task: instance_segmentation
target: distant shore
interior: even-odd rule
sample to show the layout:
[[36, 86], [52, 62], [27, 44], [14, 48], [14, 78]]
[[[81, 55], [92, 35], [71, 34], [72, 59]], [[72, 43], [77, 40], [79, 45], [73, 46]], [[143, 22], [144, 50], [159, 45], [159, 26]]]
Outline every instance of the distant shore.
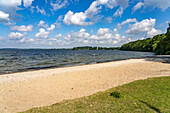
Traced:
[[110, 88], [131, 82], [136, 80], [150, 78], [148, 77], [170, 76], [170, 64], [167, 62], [163, 63], [159, 62], [156, 62], [152, 59], [134, 59], [103, 63], [83, 65], [81, 66], [76, 66], [59, 68], [49, 69], [38, 70], [25, 72], [21, 72], [10, 74], [0, 75], [0, 112], [4, 113], [9, 112], [9, 113], [23, 111], [35, 107], [50, 105], [64, 100], [76, 98], [85, 96], [90, 95], [97, 92], [106, 90]]

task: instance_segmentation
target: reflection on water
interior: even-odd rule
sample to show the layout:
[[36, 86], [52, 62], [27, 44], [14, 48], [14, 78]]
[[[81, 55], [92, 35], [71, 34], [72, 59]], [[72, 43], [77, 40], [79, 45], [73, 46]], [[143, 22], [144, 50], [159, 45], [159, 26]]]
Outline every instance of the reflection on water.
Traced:
[[155, 54], [148, 52], [140, 52], [128, 51], [108, 50], [76, 50], [78, 51], [70, 50], [65, 50], [45, 49], [0, 49], [0, 74], [16, 72], [22, 71], [39, 69], [55, 67], [69, 66], [74, 65], [78, 65], [92, 63], [103, 62], [117, 60], [133, 58], [136, 58], [149, 56], [153, 56]]

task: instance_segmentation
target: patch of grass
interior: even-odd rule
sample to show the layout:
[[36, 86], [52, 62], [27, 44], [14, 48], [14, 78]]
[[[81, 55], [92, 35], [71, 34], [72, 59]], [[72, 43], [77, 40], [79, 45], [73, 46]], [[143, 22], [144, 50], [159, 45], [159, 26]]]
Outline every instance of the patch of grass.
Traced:
[[[50, 106], [35, 108], [29, 110], [24, 113], [77, 113], [81, 113], [102, 112], [106, 113], [125, 112], [130, 112], [128, 113], [135, 112], [159, 112], [170, 112], [170, 77], [160, 77], [158, 78], [151, 78], [144, 80], [139, 80], [131, 83], [116, 87], [106, 91], [97, 93], [90, 96], [80, 98], [71, 100], [67, 100]], [[120, 96], [121, 93], [121, 98], [117, 99], [118, 98], [113, 98], [113, 96]], [[112, 96], [109, 95], [114, 95]]]

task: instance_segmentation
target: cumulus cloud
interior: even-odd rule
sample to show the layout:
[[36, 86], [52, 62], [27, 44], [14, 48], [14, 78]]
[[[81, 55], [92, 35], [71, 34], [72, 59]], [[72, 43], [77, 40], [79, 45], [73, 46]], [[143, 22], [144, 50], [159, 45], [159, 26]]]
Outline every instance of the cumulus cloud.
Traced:
[[24, 6], [27, 7], [31, 6], [31, 5], [34, 0], [23, 0]]
[[119, 45], [126, 42], [130, 41], [130, 38], [124, 37], [126, 36], [122, 36], [118, 33], [117, 29], [111, 30], [108, 28], [100, 28], [97, 33], [96, 35], [93, 35], [89, 38], [91, 39], [93, 43], [100, 45], [107, 45], [105, 44], [112, 46], [110, 45], [115, 45], [119, 44]]
[[81, 29], [81, 30], [77, 32], [67, 33], [64, 37], [64, 39], [68, 40], [72, 41], [70, 40], [74, 40], [79, 39], [77, 40], [82, 39], [84, 38], [85, 39], [89, 38], [90, 34], [85, 32], [87, 31], [85, 29]]
[[122, 22], [123, 23], [118, 23], [117, 27], [120, 29], [121, 29], [121, 26], [128, 23], [134, 22], [138, 22], [136, 19], [136, 18], [132, 19], [128, 19]]
[[5, 22], [11, 20], [9, 18], [9, 14], [8, 14], [4, 12], [0, 11], [0, 22]]
[[19, 42], [24, 43], [31, 43], [35, 42], [35, 40], [31, 38], [23, 38], [19, 40]]
[[136, 22], [135, 24], [129, 25], [129, 29], [124, 32], [131, 35], [141, 36], [140, 37], [140, 38], [143, 37], [147, 38], [151, 38], [155, 35], [162, 33], [162, 31], [160, 30], [158, 30], [154, 28], [156, 20], [157, 19], [153, 19], [152, 18], [148, 19], [145, 19], [140, 22]]
[[98, 36], [103, 35], [110, 32], [110, 29], [106, 28], [101, 28], [97, 31], [97, 35], [100, 35]]
[[77, 43], [82, 45], [83, 44], [98, 45], [114, 45], [129, 41], [128, 37], [122, 36], [118, 33], [117, 29], [111, 30], [108, 28], [100, 28], [97, 32], [97, 33], [98, 34], [94, 35], [89, 36], [91, 35], [85, 31], [87, 30], [84, 29], [81, 29], [81, 30], [77, 32], [69, 33], [65, 36], [64, 35], [65, 42], [70, 42], [66, 44], [72, 44]]
[[38, 25], [39, 27], [48, 28], [48, 24], [44, 24], [46, 23], [42, 20], [41, 20]]
[[57, 38], [61, 38], [62, 36], [61, 32], [60, 34], [58, 34], [54, 37]]
[[47, 28], [48, 31], [53, 31], [55, 29], [55, 25], [52, 24], [51, 27]]
[[[88, 9], [84, 12], [75, 13], [71, 11], [68, 11], [64, 18], [64, 23], [68, 25], [90, 25], [101, 19], [101, 16], [97, 15], [97, 14], [101, 12], [102, 6], [104, 6], [108, 8], [113, 9], [115, 7], [120, 6], [120, 7], [114, 15], [115, 17], [120, 16], [123, 14], [123, 9], [127, 8], [128, 4], [128, 1], [130, 0], [97, 0], [93, 2], [92, 3]], [[91, 22], [87, 21], [88, 18]]]
[[38, 33], [34, 36], [37, 38], [48, 38], [49, 33], [51, 33], [49, 31], [45, 31], [45, 29], [41, 28], [39, 29], [39, 33]]
[[46, 39], [49, 40], [43, 43], [49, 45], [57, 45], [61, 47], [65, 46], [69, 47], [78, 46], [88, 45], [103, 46], [119, 46], [124, 43], [131, 41], [131, 39], [124, 36], [122, 36], [119, 34], [117, 29], [114, 29], [112, 30], [108, 28], [102, 28], [98, 29], [97, 33], [93, 35], [91, 35], [86, 31], [87, 30], [83, 28], [76, 32], [72, 31], [72, 32], [65, 34], [67, 35], [58, 34], [53, 38]]
[[118, 9], [117, 10], [114, 14], [113, 17], [119, 17], [117, 16], [121, 17], [123, 13], [123, 7], [121, 7]]
[[20, 15], [16, 13], [17, 10], [21, 10], [22, 8], [18, 6], [21, 6], [23, 2], [23, 6], [28, 7], [29, 7], [33, 4], [31, 3], [35, 0], [0, 0], [0, 10], [6, 12], [4, 13], [8, 13], [9, 14], [11, 19], [17, 19], [15, 17]]
[[117, 29], [114, 29], [113, 31], [108, 28], [100, 28], [97, 32], [97, 34], [95, 35], [93, 35], [89, 38], [93, 39], [98, 40], [108, 41], [109, 39], [109, 42], [117, 41], [117, 42], [121, 40], [122, 39], [126, 37], [121, 38], [123, 37], [120, 36], [120, 33], [119, 35]]
[[0, 3], [1, 7], [2, 5], [7, 6], [13, 6], [14, 7], [22, 5], [21, 4], [21, 0], [1, 0]]
[[64, 20], [62, 21], [66, 24], [69, 25], [73, 24], [74, 25], [89, 25], [93, 23], [89, 22], [85, 22], [87, 17], [83, 12], [77, 13], [74, 14], [72, 11], [68, 11], [66, 15], [65, 16]]
[[[5, 6], [16, 7], [21, 5], [22, 0], [1, 0], [0, 3], [0, 5], [4, 6], [3, 5]], [[32, 6], [31, 5], [34, 0], [23, 0], [23, 5], [26, 7]]]
[[150, 31], [155, 25], [156, 19], [145, 19], [140, 22], [137, 22], [129, 27], [131, 28], [127, 30], [126, 29], [125, 33], [130, 34], [138, 34], [144, 32]]
[[24, 34], [17, 32], [10, 32], [12, 33], [8, 34], [8, 37], [11, 39], [19, 40], [20, 39], [25, 36], [24, 35]]
[[23, 25], [21, 26], [11, 26], [11, 30], [14, 31], [19, 31], [28, 32], [32, 31], [33, 27], [33, 25], [29, 25], [27, 26]]
[[162, 32], [161, 30], [158, 30], [154, 28], [152, 28], [149, 32], [148, 30], [146, 37], [151, 38], [156, 35], [159, 34], [163, 33]]

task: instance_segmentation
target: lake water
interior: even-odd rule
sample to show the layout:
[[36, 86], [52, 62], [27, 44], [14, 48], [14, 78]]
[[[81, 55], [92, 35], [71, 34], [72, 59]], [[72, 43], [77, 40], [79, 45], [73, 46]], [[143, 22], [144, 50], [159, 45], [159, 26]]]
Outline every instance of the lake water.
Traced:
[[93, 63], [103, 62], [119, 60], [135, 58], [138, 58], [152, 56], [154, 55], [154, 53], [148, 52], [142, 52], [128, 51], [108, 50], [76, 50], [78, 51], [72, 50], [65, 50], [45, 49], [0, 49], [0, 74], [10, 73], [23, 71], [41, 69], [47, 68], [62, 67], [66, 66], [79, 65]]

